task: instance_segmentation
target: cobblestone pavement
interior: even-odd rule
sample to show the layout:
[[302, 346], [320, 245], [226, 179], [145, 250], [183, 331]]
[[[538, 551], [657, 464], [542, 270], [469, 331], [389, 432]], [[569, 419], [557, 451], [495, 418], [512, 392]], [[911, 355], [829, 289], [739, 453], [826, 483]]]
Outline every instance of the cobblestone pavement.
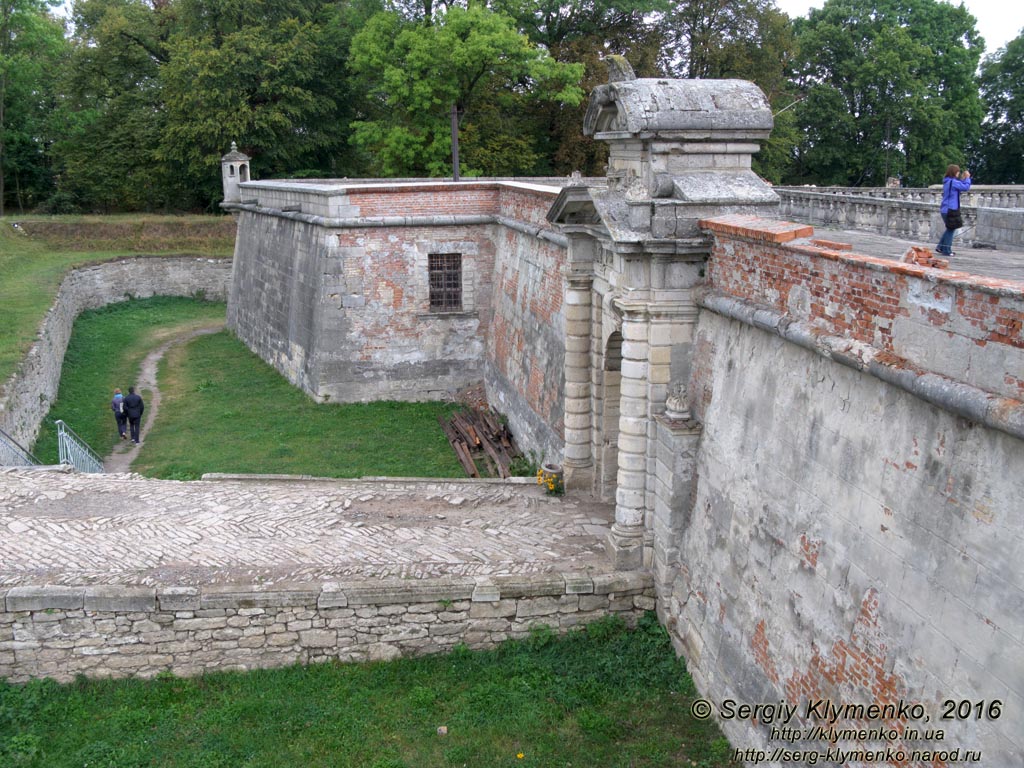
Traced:
[[187, 482], [146, 479], [134, 474], [87, 475], [55, 469], [0, 469], [0, 586], [52, 584], [198, 585], [228, 583], [274, 583], [360, 577], [419, 577], [607, 569], [603, 540], [614, 515], [614, 507], [585, 498], [545, 496], [534, 483], [483, 482], [227, 479]]

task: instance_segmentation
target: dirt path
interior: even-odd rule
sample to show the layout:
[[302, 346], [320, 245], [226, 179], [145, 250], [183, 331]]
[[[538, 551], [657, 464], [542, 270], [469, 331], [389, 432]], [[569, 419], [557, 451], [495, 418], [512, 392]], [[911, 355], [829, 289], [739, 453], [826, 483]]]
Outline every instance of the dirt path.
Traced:
[[[196, 337], [219, 332], [225, 327], [223, 321], [213, 324], [190, 328], [186, 331], [172, 337], [148, 354], [142, 363], [135, 387], [137, 392], [147, 391], [143, 421], [140, 428], [140, 439], [143, 443], [153, 424], [159, 410], [161, 397], [157, 384], [157, 370], [159, 362], [172, 346], [188, 342]], [[129, 441], [123, 441], [115, 446], [111, 454], [104, 459], [104, 468], [107, 473], [119, 473], [128, 472], [141, 447]]]

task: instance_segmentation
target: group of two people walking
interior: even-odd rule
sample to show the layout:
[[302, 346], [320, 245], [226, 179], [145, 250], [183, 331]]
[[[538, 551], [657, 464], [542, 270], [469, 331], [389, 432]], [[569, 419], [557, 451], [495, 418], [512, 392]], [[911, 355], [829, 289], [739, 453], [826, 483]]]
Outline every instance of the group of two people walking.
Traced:
[[140, 444], [140, 426], [141, 418], [145, 408], [143, 400], [135, 391], [134, 387], [129, 387], [127, 396], [123, 395], [120, 388], [116, 389], [111, 404], [111, 408], [114, 414], [121, 440], [128, 439], [129, 430], [131, 439], [134, 444]]

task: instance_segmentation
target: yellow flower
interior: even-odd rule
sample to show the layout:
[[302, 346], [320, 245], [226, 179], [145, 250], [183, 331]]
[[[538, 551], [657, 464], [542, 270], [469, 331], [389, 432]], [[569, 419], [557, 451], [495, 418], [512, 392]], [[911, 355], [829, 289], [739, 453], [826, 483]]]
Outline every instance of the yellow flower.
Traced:
[[516, 754], [517, 759], [523, 759], [524, 757], [524, 753], [520, 752]]

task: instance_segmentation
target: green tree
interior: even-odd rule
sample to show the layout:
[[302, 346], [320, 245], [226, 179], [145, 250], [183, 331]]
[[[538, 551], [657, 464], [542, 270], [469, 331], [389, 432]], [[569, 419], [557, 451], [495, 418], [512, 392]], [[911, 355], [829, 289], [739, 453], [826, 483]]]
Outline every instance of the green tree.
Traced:
[[[558, 63], [517, 31], [509, 17], [475, 5], [469, 8], [454, 6], [416, 23], [393, 11], [375, 15], [352, 41], [350, 65], [370, 94], [370, 106], [366, 118], [352, 122], [353, 142], [375, 156], [378, 171], [386, 175], [446, 176], [452, 173], [451, 148], [452, 134], [450, 116], [453, 105], [460, 123], [465, 123], [475, 111], [488, 116], [487, 122], [477, 122], [467, 136], [463, 173], [490, 173], [501, 170], [529, 171], [530, 156], [521, 164], [507, 162], [524, 149], [517, 132], [501, 125], [503, 121], [516, 122], [516, 113], [507, 111], [507, 105], [539, 98], [579, 104], [584, 95], [577, 85], [583, 66]], [[498, 147], [501, 160], [495, 167], [484, 162]], [[480, 141], [476, 147], [471, 139], [486, 135], [486, 149]], [[506, 101], [494, 98], [501, 91], [509, 96]]]
[[982, 96], [985, 103], [987, 116], [982, 128], [982, 138], [974, 153], [979, 163], [974, 175], [986, 183], [1001, 184], [1024, 184], [1024, 33], [1010, 42], [982, 64], [980, 79]]
[[0, 216], [4, 215], [8, 198], [20, 208], [34, 204], [49, 188], [51, 176], [48, 168], [46, 117], [55, 96], [54, 72], [64, 51], [63, 24], [49, 13], [50, 2], [43, 0], [0, 0]]
[[974, 75], [984, 45], [975, 30], [975, 20], [965, 9], [935, 0], [828, 0], [822, 9], [811, 11], [809, 19], [796, 21], [800, 54], [799, 81], [806, 98], [796, 107], [798, 123], [806, 127], [805, 137], [798, 148], [794, 181], [844, 185], [884, 185], [886, 177], [900, 175], [908, 185], [923, 185], [940, 179], [947, 164], [963, 159], [965, 148], [979, 134], [982, 108]]
[[[669, 7], [667, 0], [495, 0], [492, 7], [511, 16], [520, 30], [535, 44], [547, 50], [556, 61], [582, 63], [585, 68], [580, 86], [588, 94], [598, 85], [607, 82], [607, 69], [602, 59], [609, 55], [620, 55], [628, 60], [639, 77], [654, 77], [664, 74], [660, 63], [666, 37], [665, 27], [660, 22]], [[538, 172], [564, 174], [577, 170], [587, 175], [602, 175], [608, 148], [606, 143], [582, 136], [581, 131], [587, 102], [575, 105], [553, 102], [535, 102], [525, 107], [524, 117], [528, 122], [527, 128], [534, 137], [542, 166]]]
[[208, 201], [219, 199], [219, 158], [234, 138], [253, 159], [253, 170], [259, 175], [292, 173], [299, 169], [330, 169], [344, 173], [350, 170], [339, 157], [345, 153], [345, 131], [355, 99], [343, 74], [350, 34], [377, 4], [369, 1], [352, 4], [324, 3], [319, 0], [181, 0], [182, 27], [168, 42], [169, 59], [159, 72], [167, 120], [158, 155], [165, 161], [178, 165], [202, 188]]
[[146, 210], [189, 206], [188, 185], [180, 172], [157, 159], [157, 150], [164, 132], [165, 114], [159, 78], [161, 68], [168, 60], [167, 40], [175, 24], [173, 10], [168, 4], [150, 4], [142, 0], [78, 0], [72, 17], [73, 51], [62, 76], [62, 100], [53, 117], [58, 136], [53, 153], [60, 172], [58, 193], [49, 203], [53, 211], [81, 209], [104, 212], [114, 210]]

